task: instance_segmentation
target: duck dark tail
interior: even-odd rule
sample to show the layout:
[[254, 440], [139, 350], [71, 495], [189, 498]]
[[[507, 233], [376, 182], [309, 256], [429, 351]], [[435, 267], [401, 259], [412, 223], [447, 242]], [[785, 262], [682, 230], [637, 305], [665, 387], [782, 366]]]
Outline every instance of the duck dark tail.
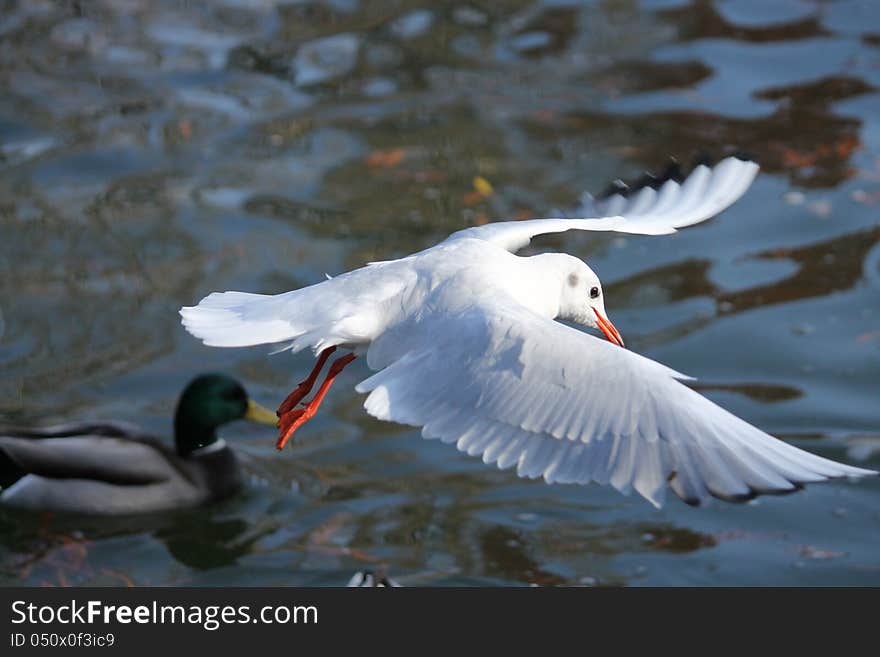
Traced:
[[1, 491], [11, 486], [27, 474], [26, 470], [2, 447], [0, 447], [0, 491]]

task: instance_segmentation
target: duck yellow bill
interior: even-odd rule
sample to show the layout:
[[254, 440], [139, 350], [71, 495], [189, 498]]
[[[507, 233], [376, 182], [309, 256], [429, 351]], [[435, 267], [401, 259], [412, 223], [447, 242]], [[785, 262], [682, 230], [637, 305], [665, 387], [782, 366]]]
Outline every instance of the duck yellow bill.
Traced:
[[260, 405], [249, 398], [247, 410], [244, 416], [245, 419], [258, 423], [274, 426], [277, 424], [278, 419], [276, 413]]
[[599, 311], [594, 308], [593, 309], [596, 316], [598, 327], [609, 341], [621, 347], [625, 347], [623, 339], [619, 332], [609, 320], [601, 315]]

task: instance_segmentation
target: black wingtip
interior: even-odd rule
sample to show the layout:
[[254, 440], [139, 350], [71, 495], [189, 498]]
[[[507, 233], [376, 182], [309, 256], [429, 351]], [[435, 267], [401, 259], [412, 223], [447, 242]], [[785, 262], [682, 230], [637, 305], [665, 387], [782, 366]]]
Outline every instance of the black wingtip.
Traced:
[[733, 152], [729, 153], [729, 157], [733, 157], [743, 162], [749, 162], [753, 163], [758, 164], [758, 158], [752, 153], [747, 151], [739, 150], [734, 150]]
[[632, 189], [642, 189], [649, 186], [653, 189], [658, 190], [667, 182], [671, 180], [677, 183], [681, 183], [685, 178], [682, 173], [680, 165], [678, 161], [673, 157], [669, 157], [669, 161], [664, 169], [659, 175], [655, 175], [649, 172], [645, 172], [638, 181], [631, 186]]
[[696, 154], [693, 159], [691, 165], [691, 170], [695, 169], [700, 166], [705, 166], [709, 168], [713, 167], [716, 161], [705, 151], [701, 151]]
[[[744, 162], [749, 162], [758, 163], [758, 157], [753, 153], [739, 149], [733, 149], [729, 150], [725, 150], [722, 159], [732, 157]], [[713, 157], [705, 151], [700, 151], [695, 156], [692, 163], [692, 168], [702, 165], [712, 168], [720, 161], [719, 158]]]
[[611, 182], [597, 198], [602, 201], [614, 195], [628, 198], [635, 193], [647, 187], [657, 190], [661, 188], [666, 182], [671, 180], [680, 183], [685, 179], [679, 162], [674, 158], [670, 156], [669, 161], [661, 174], [655, 175], [647, 171], [633, 183], [628, 184], [619, 179]]
[[[658, 190], [669, 180], [679, 184], [683, 183], [687, 178], [679, 161], [674, 157], [670, 157], [664, 169], [658, 176], [646, 171], [638, 180], [628, 184], [619, 179], [612, 182], [596, 197], [599, 202], [613, 196], [618, 196], [627, 199], [646, 187]], [[707, 152], [699, 152], [692, 160], [688, 175], [699, 166], [713, 167], [720, 161], [710, 156]], [[744, 151], [737, 150], [727, 154], [725, 157], [733, 157], [744, 162], [757, 162], [757, 158], [751, 154]]]
[[671, 180], [677, 183], [681, 183], [686, 179], [681, 169], [679, 161], [675, 157], [670, 157], [669, 161], [666, 167], [660, 177], [664, 182]]
[[603, 200], [616, 195], [621, 196], [627, 199], [631, 191], [629, 186], [618, 178], [617, 180], [612, 181], [598, 197], [598, 200]]
[[750, 487], [748, 493], [736, 494], [728, 494], [713, 490], [709, 487], [709, 491], [712, 496], [726, 502], [740, 504], [748, 502], [756, 498], [759, 493]]
[[6, 450], [0, 447], [0, 490], [7, 488], [11, 486], [28, 473]]
[[767, 496], [783, 496], [798, 492], [804, 489], [805, 487], [802, 483], [796, 482], [789, 482], [792, 484], [792, 488], [767, 488], [769, 489], [757, 488], [754, 489], [758, 495]]

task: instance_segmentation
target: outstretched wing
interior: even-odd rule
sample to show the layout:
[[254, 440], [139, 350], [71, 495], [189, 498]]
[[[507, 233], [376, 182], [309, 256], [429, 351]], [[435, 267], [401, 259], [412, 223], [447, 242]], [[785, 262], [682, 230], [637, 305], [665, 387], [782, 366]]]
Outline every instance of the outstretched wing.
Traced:
[[422, 427], [423, 436], [455, 444], [459, 450], [504, 468], [516, 466], [518, 475], [553, 482], [610, 484], [625, 494], [634, 489], [659, 508], [668, 485], [684, 501], [696, 505], [711, 496], [733, 501], [747, 500], [758, 494], [791, 492], [803, 484], [838, 477], [867, 475], [873, 472], [826, 460], [782, 442], [739, 419], [676, 380], [685, 377], [653, 361], [536, 314], [511, 302], [483, 299], [461, 313], [428, 312], [384, 333], [367, 351], [370, 368], [381, 370], [360, 384], [356, 390], [370, 393], [364, 406], [376, 418]]
[[554, 219], [542, 219], [493, 223], [459, 231], [449, 238], [468, 237], [486, 240], [513, 252], [529, 244], [532, 237], [542, 234], [564, 232], [570, 230], [611, 231], [650, 235], [674, 233], [676, 229], [701, 222], [721, 212], [737, 200], [749, 188], [759, 169], [757, 163], [730, 156], [713, 168], [699, 164], [684, 181], [680, 182], [673, 176], [664, 176], [631, 190], [619, 182], [615, 193], [601, 201], [585, 197], [584, 214], [594, 218]]

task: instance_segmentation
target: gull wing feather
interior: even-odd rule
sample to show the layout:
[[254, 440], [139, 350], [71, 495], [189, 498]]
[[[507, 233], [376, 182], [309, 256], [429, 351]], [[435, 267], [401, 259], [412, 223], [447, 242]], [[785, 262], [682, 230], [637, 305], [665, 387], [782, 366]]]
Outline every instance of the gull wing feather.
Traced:
[[793, 492], [806, 483], [841, 477], [856, 477], [875, 473], [828, 460], [791, 446], [744, 422], [678, 381], [683, 376], [661, 364], [534, 313], [510, 300], [484, 297], [458, 313], [443, 312], [443, 298], [433, 298], [428, 311], [395, 326], [374, 341], [367, 354], [369, 366], [378, 372], [358, 385], [357, 391], [369, 393], [364, 408], [376, 418], [421, 427], [423, 437], [454, 444], [459, 450], [530, 478], [542, 477], [548, 482], [609, 484], [624, 493], [635, 490], [653, 504], [661, 507], [667, 487], [689, 504], [699, 504], [711, 497], [740, 502], [760, 494]]
[[279, 351], [289, 350], [296, 352], [308, 347], [318, 350], [342, 343], [356, 343], [368, 340], [380, 322], [387, 304], [393, 304], [395, 299], [412, 281], [413, 275], [403, 260], [377, 263], [325, 280], [313, 285], [276, 295], [255, 294], [235, 291], [215, 292], [205, 297], [195, 306], [181, 308], [182, 322], [186, 330], [209, 346], [236, 347], [287, 342]]
[[673, 178], [654, 180], [649, 184], [631, 190], [621, 183], [617, 192], [600, 201], [595, 200], [587, 195], [581, 212], [589, 218], [555, 218], [500, 222], [464, 229], [453, 234], [450, 239], [468, 237], [486, 240], [513, 252], [528, 245], [531, 239], [537, 235], [575, 230], [606, 231], [651, 235], [675, 233], [676, 229], [699, 223], [723, 211], [744, 194], [754, 180], [759, 168], [757, 163], [729, 156], [712, 168], [704, 164], [697, 165], [688, 177], [681, 183]]

